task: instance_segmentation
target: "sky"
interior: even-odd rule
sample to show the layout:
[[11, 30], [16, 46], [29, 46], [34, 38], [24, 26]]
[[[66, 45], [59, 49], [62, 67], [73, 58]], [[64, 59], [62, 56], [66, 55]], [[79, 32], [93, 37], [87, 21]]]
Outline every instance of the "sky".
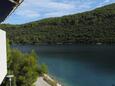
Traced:
[[65, 15], [74, 14], [86, 11], [92, 10], [98, 7], [100, 7], [108, 4], [115, 3], [115, 0], [24, 0], [24, 1], [12, 15], [6, 19], [4, 23], [15, 24], [22, 24], [34, 21], [40, 20], [45, 18], [54, 17], [60, 17]]

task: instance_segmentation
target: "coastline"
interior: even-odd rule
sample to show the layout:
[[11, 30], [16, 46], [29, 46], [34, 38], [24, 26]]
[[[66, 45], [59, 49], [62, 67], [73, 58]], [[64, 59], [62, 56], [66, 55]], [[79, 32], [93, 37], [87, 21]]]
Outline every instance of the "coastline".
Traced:
[[43, 74], [43, 76], [39, 77], [35, 83], [34, 85], [37, 86], [63, 86], [61, 84], [52, 78], [48, 75], [47, 74]]
[[44, 81], [43, 77], [39, 77], [35, 83], [33, 84], [36, 86], [52, 86], [49, 84], [45, 81]]

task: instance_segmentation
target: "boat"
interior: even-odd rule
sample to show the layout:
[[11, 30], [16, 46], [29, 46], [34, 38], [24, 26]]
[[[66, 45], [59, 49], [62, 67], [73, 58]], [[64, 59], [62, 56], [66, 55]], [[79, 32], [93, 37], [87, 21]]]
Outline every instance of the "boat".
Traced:
[[0, 0], [0, 23], [4, 21], [9, 15], [13, 13], [16, 9], [24, 0]]
[[102, 43], [100, 41], [99, 43], [95, 43], [98, 45], [102, 45]]

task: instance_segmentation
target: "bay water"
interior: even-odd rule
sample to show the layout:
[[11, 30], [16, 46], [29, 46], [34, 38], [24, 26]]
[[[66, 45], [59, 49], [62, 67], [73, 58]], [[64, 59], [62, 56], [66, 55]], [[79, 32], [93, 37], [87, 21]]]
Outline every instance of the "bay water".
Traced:
[[13, 45], [13, 48], [17, 48], [19, 49], [23, 52], [28, 53], [32, 51], [30, 50], [35, 50], [36, 54], [37, 52], [38, 59], [38, 63], [41, 64], [46, 64], [48, 67], [49, 75], [52, 76], [64, 86], [115, 86], [115, 45]]

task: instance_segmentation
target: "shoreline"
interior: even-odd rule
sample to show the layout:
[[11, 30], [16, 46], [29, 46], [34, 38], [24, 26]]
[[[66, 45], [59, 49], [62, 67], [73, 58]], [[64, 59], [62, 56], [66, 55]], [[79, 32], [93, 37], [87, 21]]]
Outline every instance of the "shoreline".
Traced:
[[33, 84], [36, 86], [62, 86], [62, 85], [51, 77], [47, 74], [43, 74], [43, 76], [39, 77], [35, 83]]
[[82, 43], [75, 43], [77, 44], [11, 44], [13, 47], [18, 45], [19, 46], [27, 46], [25, 45], [34, 46], [66, 46], [67, 45], [67, 46], [80, 45], [86, 45], [97, 46], [95, 45], [100, 46], [102, 45], [103, 46], [107, 45], [108, 47], [108, 45], [111, 46], [115, 45], [115, 43], [107, 43], [109, 44], [105, 43], [96, 43], [92, 44]]
[[43, 77], [39, 77], [35, 83], [34, 82], [34, 86], [52, 86], [50, 85], [45, 81], [44, 81]]

